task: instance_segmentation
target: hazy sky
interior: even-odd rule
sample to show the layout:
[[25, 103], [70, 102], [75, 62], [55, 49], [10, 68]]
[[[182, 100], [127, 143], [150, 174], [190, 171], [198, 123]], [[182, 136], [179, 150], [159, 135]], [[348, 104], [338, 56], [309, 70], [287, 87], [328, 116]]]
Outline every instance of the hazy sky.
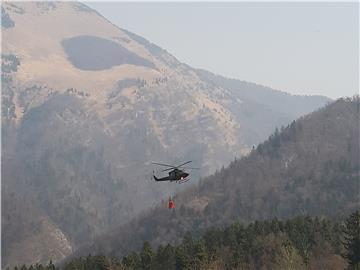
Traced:
[[355, 3], [248, 3], [244, 2], [232, 3], [171, 3], [101, 2], [95, 3], [85, 2], [91, 7], [120, 27], [140, 35], [170, 52], [179, 60], [197, 68], [202, 68], [229, 77], [258, 83], [295, 94], [320, 94], [335, 98], [342, 96], [351, 96], [359, 91], [359, 5]]

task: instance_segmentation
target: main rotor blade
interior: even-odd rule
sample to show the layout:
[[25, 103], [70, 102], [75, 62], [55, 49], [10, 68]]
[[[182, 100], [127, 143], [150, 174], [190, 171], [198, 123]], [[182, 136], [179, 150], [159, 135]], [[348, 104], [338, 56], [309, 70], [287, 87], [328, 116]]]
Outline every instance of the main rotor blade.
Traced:
[[152, 164], [163, 166], [174, 168], [176, 168], [176, 166], [165, 164], [160, 163], [152, 162]]
[[174, 170], [176, 168], [174, 167], [175, 168], [170, 168], [162, 170], [162, 172], [169, 171], [170, 170]]
[[184, 165], [192, 162], [193, 161], [189, 161], [187, 162], [186, 162], [180, 165], [176, 166], [176, 168], [178, 168]]
[[182, 169], [189, 169], [200, 170], [201, 168], [185, 167], [182, 167]]

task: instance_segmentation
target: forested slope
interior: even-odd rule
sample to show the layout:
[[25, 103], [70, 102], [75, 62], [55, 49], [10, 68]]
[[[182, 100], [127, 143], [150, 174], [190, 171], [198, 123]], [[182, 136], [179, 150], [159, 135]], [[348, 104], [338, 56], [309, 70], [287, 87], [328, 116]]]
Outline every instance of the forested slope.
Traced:
[[341, 99], [313, 113], [301, 118], [270, 136], [268, 140], [261, 144], [246, 157], [232, 162], [230, 166], [205, 179], [197, 186], [188, 189], [175, 197], [176, 210], [172, 211], [166, 209], [164, 204], [152, 209], [130, 223], [106, 234], [78, 252], [80, 254], [99, 252], [110, 255], [121, 256], [132, 250], [140, 249], [144, 241], [148, 241], [155, 246], [169, 242], [177, 243], [187, 230], [197, 235], [210, 227], [220, 227], [235, 221], [248, 222], [276, 217], [282, 219], [299, 215], [322, 216], [337, 218], [348, 214], [359, 207], [359, 97], [351, 99]]
[[[334, 221], [317, 217], [313, 218], [302, 216], [283, 221], [276, 219], [261, 221], [256, 221], [246, 225], [239, 223], [234, 223], [222, 229], [210, 228], [201, 237], [195, 238], [189, 232], [184, 235], [180, 244], [175, 246], [170, 244], [160, 245], [156, 250], [146, 241], [140, 252], [132, 252], [124, 257], [109, 257], [99, 254], [75, 258], [59, 268], [65, 270], [91, 270], [97, 269], [112, 270], [130, 270], [155, 269], [159, 270], [192, 269], [240, 269], [244, 270], [257, 269], [289, 269], [300, 270], [304, 269], [313, 270], [325, 269], [330, 270], [356, 269], [360, 264], [360, 255], [357, 251], [360, 247], [360, 212], [356, 211], [344, 220]], [[21, 270], [54, 270], [55, 266], [50, 262], [47, 266], [37, 265], [28, 267], [22, 267]]]

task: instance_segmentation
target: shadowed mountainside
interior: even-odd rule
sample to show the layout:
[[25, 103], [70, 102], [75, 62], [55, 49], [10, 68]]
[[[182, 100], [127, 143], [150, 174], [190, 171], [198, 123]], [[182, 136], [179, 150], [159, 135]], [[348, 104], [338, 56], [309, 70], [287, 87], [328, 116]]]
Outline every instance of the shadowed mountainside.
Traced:
[[108, 69], [114, 66], [125, 64], [130, 64], [154, 68], [153, 63], [132, 53], [117, 43], [117, 42], [99, 38], [94, 36], [79, 36], [72, 38], [62, 40], [62, 45], [69, 59], [74, 66], [80, 69], [87, 70], [97, 70]]

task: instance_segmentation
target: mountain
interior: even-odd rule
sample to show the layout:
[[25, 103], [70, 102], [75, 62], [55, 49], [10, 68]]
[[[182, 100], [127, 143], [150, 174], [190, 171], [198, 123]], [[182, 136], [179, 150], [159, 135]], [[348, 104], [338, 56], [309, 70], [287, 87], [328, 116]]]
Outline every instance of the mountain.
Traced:
[[[11, 262], [17, 262], [21, 257], [23, 262], [30, 261], [46, 261], [50, 258], [63, 258], [70, 255], [73, 251], [71, 243], [67, 237], [58, 226], [58, 225], [51, 220], [47, 214], [42, 211], [35, 201], [30, 198], [22, 197], [14, 193], [6, 194], [2, 198], [2, 229], [4, 233], [2, 234], [3, 250], [2, 256]], [[8, 248], [10, 242], [12, 249]], [[16, 248], [16, 252], [12, 251]]]
[[[7, 228], [14, 228], [13, 210], [24, 223], [18, 227], [19, 233], [9, 236], [13, 230], [2, 230], [3, 264], [32, 263], [51, 257], [54, 261], [61, 260], [86, 241], [129, 221], [140, 212], [157, 204], [161, 198], [184, 188], [174, 185], [155, 185], [151, 180], [151, 161], [174, 163], [191, 160], [202, 170], [193, 174], [194, 182], [238, 157], [242, 156], [263, 139], [277, 126], [285, 125], [295, 118], [322, 106], [330, 100], [325, 97], [308, 97], [294, 96], [262, 86], [236, 81], [234, 87], [215, 80], [212, 74], [194, 69], [180, 62], [165, 50], [138, 36], [114, 25], [95, 11], [80, 3], [74, 2], [2, 2], [2, 181], [3, 215], [2, 224]], [[292, 102], [288, 112], [279, 105], [283, 100]], [[37, 237], [39, 245], [29, 248], [30, 237]], [[47, 226], [35, 226], [40, 218]], [[46, 245], [54, 247], [55, 251], [47, 251]], [[261, 99], [263, 92], [272, 98]]]
[[204, 179], [196, 186], [191, 187], [177, 195], [174, 199], [176, 207], [173, 211], [166, 208], [165, 202], [135, 219], [127, 225], [119, 227], [97, 239], [91, 244], [78, 251], [76, 255], [99, 254], [120, 257], [132, 250], [139, 250], [144, 241], [148, 241], [155, 247], [168, 243], [177, 244], [188, 230], [196, 236], [201, 234], [208, 228], [219, 228], [237, 221], [244, 223], [271, 218], [285, 219], [300, 215], [317, 216], [338, 219], [360, 208], [360, 186], [359, 131], [360, 103], [359, 96], [352, 99], [341, 99], [317, 111], [298, 119], [280, 131], [276, 130], [265, 142], [260, 144], [246, 156], [232, 162], [229, 166]]
[[[276, 121], [275, 126], [279, 127], [283, 125], [292, 122], [283, 118], [284, 115], [293, 120], [305, 114], [304, 108], [308, 112], [314, 111], [323, 100], [323, 96], [299, 96], [289, 95], [287, 92], [275, 91], [268, 87], [248, 82], [223, 77], [204, 70], [197, 69], [195, 71], [200, 78], [228, 90], [233, 98], [243, 101], [242, 106], [230, 106], [229, 108], [240, 122], [247, 127], [246, 131], [243, 135], [249, 143], [257, 144], [266, 139], [262, 134], [268, 135], [275, 129], [273, 121]], [[303, 105], [299, 106], [300, 101]]]

